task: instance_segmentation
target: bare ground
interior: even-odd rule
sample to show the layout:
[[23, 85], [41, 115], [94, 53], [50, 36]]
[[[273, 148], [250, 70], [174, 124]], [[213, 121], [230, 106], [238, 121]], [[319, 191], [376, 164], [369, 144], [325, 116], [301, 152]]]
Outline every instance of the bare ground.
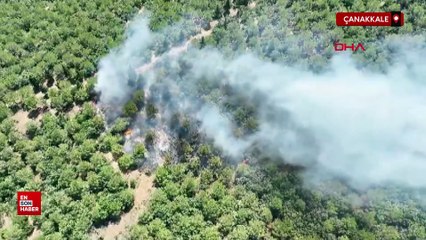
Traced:
[[16, 121], [16, 127], [19, 132], [23, 134], [25, 134], [27, 129], [26, 124], [32, 120], [28, 117], [29, 112], [21, 110], [19, 110], [19, 111], [15, 113], [16, 114], [12, 116], [12, 119]]
[[72, 109], [68, 112], [68, 114], [71, 118], [76, 116], [79, 111], [81, 110], [81, 106], [77, 105], [74, 105]]
[[45, 97], [45, 93], [41, 92], [37, 93], [35, 96], [37, 97], [35, 98], [42, 99]]
[[[35, 228], [32, 233], [28, 238], [28, 240], [35, 240], [39, 238], [42, 232], [39, 229]], [[33, 225], [34, 221], [34, 219], [30, 217], [29, 220], [29, 224]]]
[[135, 179], [137, 180], [137, 185], [134, 194], [134, 206], [129, 212], [122, 214], [119, 223], [112, 223], [105, 227], [97, 229], [91, 236], [91, 239], [98, 239], [102, 238], [106, 240], [120, 239], [124, 239], [125, 235], [128, 231], [131, 226], [137, 224], [140, 213], [145, 210], [149, 201], [150, 197], [152, 193], [155, 189], [153, 185], [154, 175], [148, 176], [138, 170], [136, 170], [125, 175], [126, 179], [130, 180]]
[[252, 9], [256, 7], [256, 2], [252, 2], [248, 4], [248, 6], [251, 10]]
[[[2, 215], [0, 219], [1, 224], [1, 228], [4, 229], [8, 229], [12, 227], [13, 223], [12, 219], [8, 216], [6, 215]], [[35, 240], [41, 235], [41, 231], [38, 229], [34, 229], [34, 230], [30, 236], [29, 235], [28, 240]], [[30, 220], [30, 224], [33, 224], [32, 221], [31, 217]]]
[[[119, 223], [110, 223], [108, 226], [94, 230], [91, 235], [91, 239], [98, 239], [102, 238], [106, 240], [123, 239], [131, 226], [137, 224], [139, 215], [145, 210], [149, 201], [151, 195], [155, 188], [153, 184], [155, 176], [154, 175], [148, 176], [138, 170], [135, 170], [124, 176], [129, 181], [136, 178], [137, 184], [134, 194], [134, 206], [129, 212], [122, 214]], [[170, 56], [176, 56], [185, 51], [186, 51], [190, 43], [195, 39], [200, 39], [208, 36], [212, 33], [214, 28], [218, 23], [218, 21], [210, 22], [210, 29], [206, 30], [202, 29], [200, 33], [192, 37], [183, 45], [172, 48], [167, 55]], [[156, 142], [156, 146], [160, 152], [163, 152], [165, 148], [168, 148], [169, 143], [167, 135], [164, 131], [158, 131], [158, 128], [156, 132], [157, 137]], [[155, 65], [163, 56], [152, 56], [151, 62], [140, 67], [135, 71], [142, 73], [152, 69]], [[117, 162], [113, 160], [111, 153], [109, 153], [104, 155], [111, 164], [115, 170], [119, 171]], [[157, 158], [156, 161], [160, 166], [163, 161], [161, 154], [155, 154]]]
[[[19, 111], [15, 113], [12, 117], [12, 119], [16, 121], [16, 125], [15, 125], [17, 129], [21, 134], [25, 134], [27, 129], [27, 123], [28, 123], [33, 120], [39, 122], [43, 116], [44, 112], [44, 111], [39, 112], [36, 116], [29, 116], [33, 113], [28, 112], [30, 111], [19, 110]], [[44, 93], [40, 92], [35, 95], [37, 99], [43, 99], [45, 95]], [[56, 111], [57, 110], [49, 109], [50, 113], [55, 113]]]
[[9, 216], [5, 215], [3, 215], [0, 220], [1, 220], [3, 230], [4, 229], [6, 229], [11, 227], [12, 225], [12, 220]]
[[228, 14], [232, 17], [236, 16], [238, 13], [238, 9], [234, 8], [231, 8], [230, 10], [230, 14]]
[[215, 21], [210, 22], [210, 29], [208, 30], [201, 29], [201, 32], [194, 36], [193, 36], [187, 41], [182, 45], [171, 48], [169, 52], [164, 55], [160, 56], [152, 56], [151, 61], [148, 63], [136, 69], [137, 72], [141, 74], [153, 68], [157, 62], [163, 58], [164, 57], [175, 57], [179, 55], [187, 50], [191, 42], [195, 39], [201, 39], [202, 37], [206, 37], [210, 35], [213, 31], [213, 30], [218, 23], [219, 22], [215, 20]]
[[118, 165], [117, 161], [114, 161], [114, 158], [111, 152], [107, 153], [104, 154], [104, 155], [108, 162], [110, 163], [114, 170], [121, 173], [121, 172]]
[[31, 236], [28, 237], [28, 240], [34, 240], [38, 239], [41, 235], [41, 231], [40, 230], [36, 228], [32, 233]]

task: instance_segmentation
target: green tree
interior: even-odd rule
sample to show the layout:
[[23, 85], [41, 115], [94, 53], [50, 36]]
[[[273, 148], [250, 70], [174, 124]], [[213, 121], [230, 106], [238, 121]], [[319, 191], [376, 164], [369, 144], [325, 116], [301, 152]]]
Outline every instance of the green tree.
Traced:
[[148, 229], [144, 226], [139, 225], [135, 225], [131, 228], [130, 233], [130, 238], [131, 240], [144, 239], [149, 239], [153, 237], [150, 237]]
[[0, 123], [9, 116], [10, 112], [6, 105], [2, 103], [0, 103]]
[[155, 136], [156, 138], [155, 132], [151, 130], [150, 130], [146, 133], [145, 140], [145, 145], [149, 147], [152, 147], [155, 141]]
[[146, 150], [145, 146], [143, 145], [145, 144], [139, 143], [135, 145], [133, 152], [133, 157], [136, 159], [141, 159], [145, 158]]
[[220, 234], [216, 227], [208, 227], [204, 229], [203, 229], [200, 235], [201, 237], [201, 239], [210, 240], [217, 240], [221, 239], [221, 238]]
[[146, 108], [146, 114], [149, 119], [153, 119], [155, 118], [157, 113], [158, 113], [158, 111], [154, 104], [150, 102], [148, 102]]
[[220, 217], [218, 223], [220, 232], [225, 235], [226, 235], [231, 232], [235, 225], [235, 220], [232, 213], [228, 213]]
[[118, 161], [118, 165], [120, 169], [124, 172], [134, 169], [136, 167], [136, 163], [134, 157], [132, 155], [128, 154], [125, 154], [119, 158]]
[[221, 18], [222, 16], [222, 12], [218, 4], [215, 9], [214, 16], [213, 14], [213, 19], [217, 20]]
[[224, 11], [224, 15], [227, 16], [230, 14], [231, 4], [232, 6], [231, 1], [232, 0], [225, 0]]
[[123, 118], [118, 118], [120, 119], [117, 119], [111, 129], [111, 133], [116, 134], [120, 134], [124, 132], [128, 127], [130, 124], [128, 120]]
[[261, 221], [257, 220], [251, 220], [248, 227], [249, 237], [251, 239], [261, 239], [265, 238], [266, 234], [266, 230], [265, 225], [266, 224]]
[[273, 236], [277, 238], [290, 238], [294, 237], [295, 233], [294, 232], [294, 226], [293, 222], [290, 219], [282, 221], [283, 220], [276, 220], [273, 222], [272, 235]]
[[237, 225], [227, 237], [228, 239], [233, 240], [248, 240], [249, 238], [249, 232], [245, 226], [239, 225]]
[[145, 93], [144, 93], [143, 89], [139, 89], [141, 90], [136, 90], [133, 94], [132, 100], [136, 105], [138, 109], [142, 109], [141, 108], [144, 104], [145, 97]]
[[126, 117], [133, 117], [137, 114], [138, 110], [137, 106], [134, 101], [130, 100], [132, 101], [129, 101], [124, 105], [123, 112]]

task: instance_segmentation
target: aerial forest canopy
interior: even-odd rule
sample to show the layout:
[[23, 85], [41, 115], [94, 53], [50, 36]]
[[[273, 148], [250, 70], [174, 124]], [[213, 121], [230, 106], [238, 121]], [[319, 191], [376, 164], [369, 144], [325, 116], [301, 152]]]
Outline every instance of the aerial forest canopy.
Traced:
[[[256, 78], [254, 68], [278, 71], [293, 67], [308, 75], [294, 74], [307, 79], [333, 66], [333, 41], [364, 43], [367, 51], [352, 53], [354, 73], [369, 71], [395, 81], [400, 72], [390, 69], [401, 49], [391, 41], [407, 35], [406, 48], [418, 43], [426, 44], [426, 1], [356, 0], [267, 0], [263, 1], [225, 0], [168, 1], [164, 0], [78, 0], [38, 1], [0, 1], [0, 239], [70, 239], [111, 238], [110, 226], [127, 216], [132, 220], [114, 235], [124, 239], [420, 239], [426, 239], [426, 211], [424, 199], [424, 182], [415, 183], [418, 175], [383, 177], [379, 171], [375, 177], [368, 168], [357, 169], [354, 162], [353, 173], [319, 180], [319, 184], [307, 183], [305, 167], [314, 165], [305, 154], [306, 164], [297, 164], [270, 150], [286, 142], [266, 141], [262, 137], [249, 142], [252, 136], [264, 136], [263, 119], [269, 119], [268, 126], [282, 126], [282, 119], [289, 119], [288, 125], [305, 120], [315, 124], [320, 122], [307, 120], [303, 114], [291, 118], [277, 105], [269, 104], [276, 96], [272, 90], [280, 83], [270, 80], [271, 94], [247, 95], [249, 91], [265, 90], [250, 81]], [[335, 11], [396, 11], [405, 12], [405, 26], [400, 28], [335, 27]], [[16, 191], [42, 191], [42, 215], [29, 217], [16, 215]], [[410, 79], [425, 78], [422, 59], [413, 54], [405, 57], [414, 59], [407, 68], [413, 70]], [[353, 179], [359, 172], [365, 172], [366, 187], [355, 188]], [[123, 77], [118, 85], [103, 85], [102, 76]], [[102, 105], [110, 94], [102, 89], [116, 87], [110, 96], [126, 96]], [[191, 40], [181, 57], [172, 48], [184, 44]], [[118, 69], [123, 69], [118, 75], [103, 75], [102, 69]], [[372, 184], [374, 179], [393, 180], [400, 184]], [[145, 65], [163, 55], [172, 60], [159, 58], [159, 66]], [[233, 71], [239, 63], [248, 64], [248, 70]], [[230, 121], [213, 121], [218, 114], [225, 114]], [[424, 111], [419, 102], [406, 117], [414, 116], [415, 110]], [[423, 119], [419, 116], [407, 128], [415, 128]], [[416, 95], [411, 99], [401, 93], [407, 103], [422, 99]], [[125, 52], [129, 38], [135, 52]], [[149, 170], [150, 176], [138, 175], [140, 170]], [[229, 126], [229, 131], [222, 131], [214, 126]], [[149, 196], [146, 203], [142, 203], [140, 194]], [[222, 68], [217, 73], [208, 63]], [[396, 108], [405, 108], [404, 102], [396, 104]], [[239, 58], [248, 52], [253, 58]], [[141, 179], [152, 181], [151, 185], [142, 183]], [[207, 104], [216, 106], [206, 111]], [[416, 93], [423, 93], [421, 85]], [[353, 81], [347, 86], [358, 86]], [[400, 85], [411, 89], [413, 85]]]

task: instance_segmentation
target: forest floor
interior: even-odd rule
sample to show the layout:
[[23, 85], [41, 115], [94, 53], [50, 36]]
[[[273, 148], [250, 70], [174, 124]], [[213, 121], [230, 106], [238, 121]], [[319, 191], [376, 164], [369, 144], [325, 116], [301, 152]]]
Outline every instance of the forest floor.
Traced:
[[[137, 224], [139, 216], [146, 208], [153, 191], [155, 191], [154, 183], [155, 175], [148, 176], [139, 170], [135, 170], [125, 175], [126, 180], [130, 181], [132, 180], [136, 180], [137, 184], [134, 194], [134, 205], [129, 212], [122, 214], [119, 222], [113, 223], [101, 228], [96, 229], [91, 235], [91, 239], [98, 239], [102, 238], [106, 240], [120, 239], [124, 239], [130, 227]], [[201, 29], [200, 33], [192, 37], [183, 45], [172, 48], [168, 53], [168, 55], [176, 56], [187, 50], [191, 42], [196, 39], [198, 40], [202, 38], [211, 35], [215, 26], [218, 24], [218, 21], [212, 21], [208, 30]], [[162, 151], [167, 139], [164, 135], [165, 133], [157, 130], [157, 145]], [[139, 68], [137, 72], [142, 73], [152, 68], [161, 57], [156, 57], [154, 56], [151, 62]], [[119, 171], [117, 162], [113, 160], [111, 153], [105, 155], [115, 170]], [[156, 160], [157, 164], [161, 165], [163, 161]]]
[[[90, 236], [93, 239], [122, 239], [130, 227], [137, 224], [139, 216], [146, 208], [153, 191], [155, 191], [154, 182], [155, 175], [149, 176], [139, 170], [135, 170], [129, 173], [123, 175], [129, 183], [132, 179], [137, 182], [134, 194], [134, 205], [129, 212], [122, 214], [119, 221], [97, 229], [92, 232]], [[183, 45], [172, 48], [167, 55], [176, 56], [187, 50], [193, 40], [199, 40], [212, 34], [213, 30], [218, 23], [218, 21], [211, 21], [209, 30], [202, 29], [198, 34], [193, 36]], [[20, 110], [21, 111], [16, 112], [12, 118], [16, 121], [16, 128], [21, 134], [26, 134], [27, 124], [32, 120], [29, 116], [29, 112]], [[141, 73], [144, 72], [154, 66], [155, 64], [161, 57], [153, 56], [152, 61], [146, 65], [140, 67], [137, 71]], [[117, 162], [112, 159], [112, 154], [108, 153], [106, 157], [116, 171], [120, 171]], [[70, 117], [74, 116], [81, 110], [81, 106], [74, 106], [68, 113]], [[41, 235], [41, 231], [39, 229], [35, 229], [28, 239], [36, 239]], [[10, 218], [4, 215], [1, 220], [5, 226], [9, 226], [12, 222]], [[234, 16], [237, 14], [237, 10], [232, 8], [231, 15]], [[40, 120], [43, 114], [40, 114], [35, 120]], [[43, 94], [38, 94], [37, 97], [42, 98]], [[52, 109], [47, 109], [52, 112]], [[143, 8], [139, 11], [142, 12]], [[51, 85], [55, 86], [55, 83]]]
[[42, 231], [36, 228], [28, 238], [28, 240], [34, 240], [38, 239], [41, 235], [42, 232], [40, 232]]
[[[55, 113], [55, 110], [50, 108], [44, 110], [38, 109], [40, 110], [35, 116], [31, 116], [32, 113], [28, 111], [20, 110], [13, 115], [12, 118], [15, 122], [16, 129], [22, 134], [26, 135], [27, 125], [30, 121], [35, 121], [39, 122], [42, 119], [43, 115], [47, 110], [51, 112], [51, 113]], [[45, 94], [41, 92], [40, 92], [35, 95], [39, 100], [40, 100], [44, 98]]]
[[72, 109], [68, 112], [69, 117], [72, 118], [76, 116], [80, 111], [82, 107], [79, 105], [74, 105]]
[[7, 215], [2, 215], [0, 220], [2, 228], [8, 229], [6, 228], [12, 227], [12, 219]]
[[[12, 228], [13, 224], [13, 221], [11, 217], [7, 215], [0, 215], [0, 225], [2, 229], [7, 229]], [[41, 231], [37, 229], [34, 229], [34, 230], [30, 236], [29, 235], [28, 240], [34, 240], [38, 238], [41, 234]], [[31, 222], [31, 217], [30, 220]]]
[[19, 110], [19, 111], [15, 113], [12, 117], [12, 119], [16, 121], [16, 127], [19, 132], [23, 134], [25, 134], [27, 129], [27, 123], [28, 123], [32, 120], [28, 117], [29, 113], [28, 111]]
[[201, 29], [200, 33], [191, 37], [182, 45], [171, 48], [166, 54], [159, 56], [152, 56], [151, 60], [149, 63], [145, 64], [137, 69], [136, 71], [140, 74], [141, 74], [153, 68], [157, 62], [161, 60], [164, 57], [175, 57], [186, 51], [193, 40], [199, 40], [203, 38], [203, 37], [207, 37], [211, 35], [213, 31], [213, 30], [218, 23], [218, 22], [219, 21], [215, 20], [209, 23], [211, 27], [207, 30]]
[[155, 189], [153, 182], [154, 182], [154, 175], [148, 176], [144, 173], [139, 171], [140, 170], [135, 170], [125, 175], [125, 178], [130, 181], [131, 180], [136, 180], [137, 184], [134, 194], [134, 205], [130, 211], [121, 215], [120, 221], [116, 223], [110, 223], [108, 226], [97, 229], [91, 236], [91, 239], [98, 239], [102, 238], [106, 240], [124, 239], [129, 227], [137, 224], [140, 215], [146, 208], [152, 193]]

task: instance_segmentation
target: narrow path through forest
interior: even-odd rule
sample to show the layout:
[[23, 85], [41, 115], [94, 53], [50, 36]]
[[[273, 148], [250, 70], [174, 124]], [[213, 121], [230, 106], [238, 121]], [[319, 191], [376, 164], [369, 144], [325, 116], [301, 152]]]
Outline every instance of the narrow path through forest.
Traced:
[[134, 205], [130, 211], [121, 215], [120, 221], [116, 223], [112, 223], [105, 227], [100, 228], [93, 232], [90, 239], [98, 239], [102, 238], [106, 240], [121, 239], [125, 239], [125, 234], [130, 229], [128, 228], [136, 224], [137, 224], [140, 213], [145, 210], [149, 201], [150, 197], [152, 193], [155, 189], [153, 185], [154, 177], [153, 175], [149, 176], [145, 175], [145, 173], [135, 170], [128, 174], [124, 177], [129, 180], [136, 180], [137, 184], [134, 194]]
[[[137, 224], [139, 216], [146, 208], [152, 193], [155, 189], [153, 182], [154, 182], [154, 175], [148, 176], [138, 170], [135, 170], [130, 173], [125, 175], [125, 177], [128, 181], [134, 179], [136, 180], [137, 184], [134, 194], [134, 205], [130, 211], [121, 215], [120, 221], [116, 223], [111, 223], [104, 227], [95, 230], [91, 235], [91, 239], [99, 239], [101, 238], [106, 240], [123, 239], [125, 238], [125, 234], [131, 226]], [[158, 57], [154, 55], [150, 63], [145, 64], [136, 70], [139, 73], [143, 73], [153, 68], [157, 62], [165, 56], [177, 56], [186, 51], [193, 40], [198, 40], [202, 38], [211, 35], [215, 26], [218, 24], [218, 21], [212, 21], [208, 30], [201, 29], [200, 33], [192, 37], [182, 45], [172, 48], [164, 55]], [[114, 161], [110, 161], [116, 171], [117, 167]]]
[[190, 44], [193, 40], [198, 40], [204, 37], [211, 35], [218, 22], [219, 21], [215, 20], [209, 23], [211, 27], [207, 30], [201, 29], [200, 33], [197, 33], [199, 34], [193, 36], [183, 44], [179, 46], [173, 47], [166, 53], [164, 55], [158, 56], [154, 56], [152, 57], [150, 62], [144, 65], [135, 70], [140, 74], [143, 73], [153, 68], [158, 61], [165, 57], [175, 57], [181, 54], [187, 50]]

